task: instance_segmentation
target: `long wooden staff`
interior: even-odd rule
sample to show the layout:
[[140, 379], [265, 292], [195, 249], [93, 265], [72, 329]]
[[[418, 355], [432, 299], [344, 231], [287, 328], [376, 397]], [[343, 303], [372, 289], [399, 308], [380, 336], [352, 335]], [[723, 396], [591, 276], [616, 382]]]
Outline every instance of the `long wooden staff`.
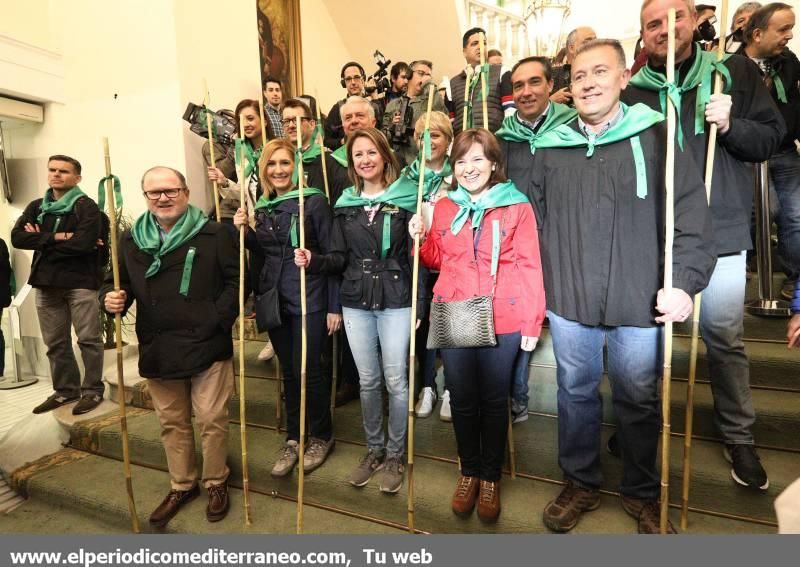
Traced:
[[[300, 462], [297, 495], [297, 524], [296, 529], [298, 535], [303, 533], [304, 468], [304, 460], [306, 425], [307, 383], [307, 313], [306, 290], [306, 271], [303, 265], [300, 269], [301, 334], [300, 409], [299, 458]], [[299, 245], [300, 249], [305, 249], [304, 206], [303, 182], [304, 177], [302, 157], [296, 165], [298, 170], [299, 208]], [[302, 149], [301, 117], [299, 115], [296, 119], [297, 137], [297, 147]]]
[[482, 94], [482, 118], [483, 128], [487, 130], [489, 129], [487, 105], [487, 76], [488, 72], [485, 68], [486, 59], [485, 48], [485, 42], [486, 40], [485, 35], [482, 31], [480, 34], [480, 43], [479, 47], [480, 51], [480, 61], [481, 69], [480, 74]]
[[464, 103], [462, 117], [462, 131], [466, 130], [468, 126], [468, 109], [471, 95], [470, 91], [470, 87], [472, 78], [474, 71], [470, 63], [465, 70], [465, 84]]
[[[686, 530], [688, 522], [688, 506], [691, 475], [691, 459], [693, 420], [693, 406], [698, 352], [700, 316], [702, 293], [696, 293], [694, 300], [688, 383], [685, 416], [685, 429], [682, 480], [682, 500], [680, 524], [682, 530]], [[710, 201], [717, 134], [717, 124], [713, 122], [710, 126], [705, 167], [705, 185], [707, 202], [710, 206]], [[714, 95], [722, 92], [722, 76], [718, 71], [715, 76]], [[721, 37], [717, 47], [717, 62], [722, 61], [725, 51], [725, 43]], [[722, 0], [721, 9], [721, 27], [727, 22], [727, 0]]]
[[509, 397], [508, 404], [509, 414], [507, 432], [507, 439], [509, 454], [509, 465], [511, 478], [516, 480], [516, 455], [513, 431], [513, 414], [511, 411], [511, 400]]
[[[318, 130], [317, 133], [317, 139], [314, 141], [320, 146], [321, 152], [321, 162], [323, 177], [325, 195], [329, 202], [329, 205], [333, 205], [330, 201], [329, 182], [326, 161], [324, 140], [323, 138], [321, 125], [322, 125], [320, 110], [319, 106], [319, 102], [317, 99], [316, 106], [316, 122]], [[300, 136], [298, 129], [298, 131], [298, 144]]]
[[[414, 499], [414, 428], [415, 424], [414, 401], [415, 394], [416, 332], [419, 268], [419, 254], [420, 242], [419, 235], [415, 234], [412, 273], [411, 298], [410, 336], [408, 369], [409, 375], [408, 428], [407, 438], [408, 450], [408, 480], [407, 495], [408, 529], [410, 533], [414, 534], [414, 516], [415, 512]], [[424, 140], [420, 148], [420, 160], [416, 210], [419, 220], [423, 219], [422, 209], [425, 169], [427, 157]], [[433, 99], [435, 87], [430, 85], [425, 120], [425, 134], [429, 134]]]
[[[246, 410], [245, 383], [245, 347], [244, 342], [245, 328], [245, 234], [247, 227], [247, 222], [240, 227], [239, 236], [239, 366], [240, 423], [243, 486], [245, 521], [246, 526], [251, 526], [251, 517], [249, 493], [249, 478], [247, 458]], [[239, 152], [239, 165], [240, 201], [242, 209], [247, 210], [246, 187], [248, 181], [245, 176], [245, 158], [242, 145]], [[243, 144], [245, 139], [244, 130], [244, 121], [240, 115], [240, 138]]]
[[[124, 472], [128, 499], [128, 505], [133, 533], [140, 532], [133, 491], [130, 462], [129, 441], [127, 423], [123, 362], [122, 327], [122, 318], [120, 313], [115, 313], [115, 329], [118, 387], [118, 402], [120, 410], [120, 417]], [[113, 191], [113, 183], [108, 138], [103, 138], [103, 142], [106, 177], [105, 192], [109, 210], [110, 223], [111, 255], [114, 291], [119, 293], [120, 289], [117, 224], [117, 214]]]
[[[215, 151], [213, 135], [213, 128], [210, 110], [210, 95], [207, 84], [204, 79], [205, 96], [206, 120], [210, 153], [211, 167], [216, 168]], [[220, 200], [218, 183], [216, 179], [212, 183], [215, 208], [216, 221], [221, 223], [220, 208]]]
[[262, 148], [266, 145], [267, 141], [266, 125], [265, 118], [265, 113], [263, 101], [263, 95], [258, 97], [261, 129]]
[[[661, 479], [660, 534], [667, 534], [669, 497], [669, 449], [671, 428], [670, 415], [673, 331], [673, 322], [667, 321], [664, 327], [664, 352], [662, 398], [662, 413], [663, 419], [662, 432]], [[666, 204], [664, 270], [664, 296], [668, 296], [672, 292], [674, 223], [674, 151], [676, 120], [676, 110], [671, 99], [668, 98], [667, 113], [667, 133], [665, 179]], [[673, 83], [675, 74], [675, 31], [676, 11], [671, 7], [668, 12], [668, 46], [666, 70], [668, 83]]]

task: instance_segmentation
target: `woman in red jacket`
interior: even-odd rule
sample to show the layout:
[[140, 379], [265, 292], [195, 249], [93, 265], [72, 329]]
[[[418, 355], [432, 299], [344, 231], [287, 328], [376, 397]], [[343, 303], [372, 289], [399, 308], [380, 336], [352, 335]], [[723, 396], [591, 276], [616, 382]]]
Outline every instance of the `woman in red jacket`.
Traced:
[[[455, 179], [447, 197], [436, 202], [432, 225], [420, 250], [420, 259], [429, 268], [441, 271], [433, 292], [433, 302], [453, 302], [491, 294], [497, 346], [442, 349], [446, 387], [450, 391], [452, 415], [462, 472], [451, 505], [455, 514], [463, 516], [470, 514], [477, 501], [478, 517], [490, 523], [496, 520], [500, 511], [499, 483], [504, 456], [508, 421], [508, 406], [514, 363], [519, 348], [532, 351], [538, 340], [545, 311], [545, 301], [536, 222], [532, 208], [527, 199], [505, 176], [500, 148], [494, 136], [484, 129], [469, 129], [456, 136], [450, 158]], [[410, 223], [410, 233], [424, 235], [424, 226], [416, 214]]]

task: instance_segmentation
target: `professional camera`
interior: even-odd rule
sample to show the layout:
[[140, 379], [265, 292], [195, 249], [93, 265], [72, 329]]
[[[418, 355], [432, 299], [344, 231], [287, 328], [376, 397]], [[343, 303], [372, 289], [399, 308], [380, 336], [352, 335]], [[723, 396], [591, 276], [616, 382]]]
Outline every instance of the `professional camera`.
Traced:
[[400, 96], [400, 105], [397, 112], [400, 116], [400, 122], [391, 124], [389, 132], [390, 140], [392, 147], [403, 146], [409, 145], [414, 134], [413, 111], [410, 105], [410, 98], [406, 95]]
[[225, 146], [233, 146], [236, 133], [236, 126], [235, 119], [232, 112], [228, 110], [222, 110], [215, 112], [203, 106], [199, 106], [190, 102], [184, 112], [183, 119], [191, 124], [190, 130], [201, 137], [208, 138], [207, 118], [206, 113], [210, 114], [211, 118], [214, 141]]
[[380, 94], [384, 94], [391, 89], [391, 83], [388, 77], [389, 74], [388, 69], [392, 62], [391, 60], [387, 60], [383, 54], [378, 50], [376, 50], [373, 55], [374, 61], [378, 68], [372, 75], [367, 78], [373, 80], [376, 86], [370, 86], [365, 89], [368, 95], [376, 91]]

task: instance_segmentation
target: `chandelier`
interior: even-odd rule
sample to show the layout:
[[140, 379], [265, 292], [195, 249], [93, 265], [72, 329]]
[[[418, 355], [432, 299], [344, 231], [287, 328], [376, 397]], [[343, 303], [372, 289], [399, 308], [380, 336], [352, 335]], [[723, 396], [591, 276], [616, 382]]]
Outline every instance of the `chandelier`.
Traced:
[[535, 55], [554, 58], [561, 43], [564, 32], [564, 25], [570, 12], [571, 0], [527, 0], [524, 14], [524, 18], [527, 24], [528, 39], [529, 43], [535, 50]]

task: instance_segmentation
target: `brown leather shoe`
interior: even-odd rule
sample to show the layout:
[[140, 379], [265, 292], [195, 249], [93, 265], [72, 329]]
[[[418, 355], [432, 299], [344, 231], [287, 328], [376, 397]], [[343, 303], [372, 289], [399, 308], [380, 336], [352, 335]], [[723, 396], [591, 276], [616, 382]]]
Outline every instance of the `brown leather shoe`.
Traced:
[[550, 529], [556, 532], [568, 532], [576, 526], [584, 512], [598, 509], [600, 502], [600, 497], [597, 491], [580, 487], [568, 481], [557, 498], [549, 503], [545, 508], [543, 514], [543, 522]]
[[475, 506], [479, 490], [479, 479], [476, 477], [462, 475], [459, 479], [457, 485], [452, 501], [452, 511], [457, 515], [461, 517], [465, 517], [471, 514]]
[[477, 513], [480, 520], [488, 523], [492, 523], [496, 522], [499, 516], [501, 508], [500, 503], [500, 486], [499, 482], [494, 482], [482, 480], [481, 479], [477, 507]]
[[[660, 534], [660, 506], [657, 500], [638, 499], [622, 495], [621, 499], [624, 510], [632, 517], [637, 520], [638, 534]], [[676, 530], [669, 520], [667, 519], [666, 534], [676, 534]]]
[[212, 485], [207, 488], [208, 492], [209, 498], [206, 510], [206, 517], [209, 522], [216, 522], [225, 518], [229, 510], [230, 504], [227, 483], [226, 482], [216, 485]]
[[170, 490], [166, 497], [150, 516], [149, 523], [155, 527], [164, 527], [177, 513], [184, 505], [196, 498], [199, 494], [199, 488], [196, 484], [194, 487], [186, 491], [176, 490]]

